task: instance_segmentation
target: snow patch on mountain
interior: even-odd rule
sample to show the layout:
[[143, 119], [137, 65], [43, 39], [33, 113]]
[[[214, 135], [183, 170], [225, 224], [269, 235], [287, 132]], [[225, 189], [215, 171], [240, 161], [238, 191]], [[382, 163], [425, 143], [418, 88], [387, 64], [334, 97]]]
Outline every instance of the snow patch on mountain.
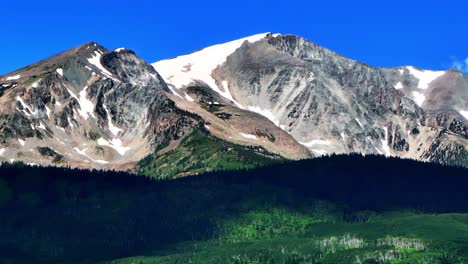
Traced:
[[328, 150], [330, 146], [334, 145], [334, 143], [330, 141], [326, 140], [319, 139], [315, 139], [308, 142], [298, 142], [301, 144], [305, 146], [317, 155], [320, 156], [327, 155], [329, 152], [329, 150]]
[[468, 111], [462, 110], [460, 110], [459, 112], [467, 121], [468, 119]]
[[6, 80], [8, 81], [17, 80], [21, 78], [21, 75], [15, 75], [13, 76], [7, 77]]
[[88, 61], [90, 63], [96, 67], [105, 75], [110, 78], [112, 78], [113, 75], [101, 64], [101, 60], [102, 54], [100, 51], [95, 51], [93, 57], [89, 58]]
[[102, 106], [107, 114], [108, 120], [108, 127], [111, 132], [114, 136], [117, 136], [119, 133], [120, 132], [124, 131], [123, 130], [114, 125], [112, 121], [112, 118], [109, 111], [105, 105]]
[[37, 128], [44, 130], [46, 130], [46, 129], [45, 125], [41, 122], [39, 126]]
[[257, 140], [257, 137], [255, 135], [247, 134], [240, 132], [239, 134], [243, 137], [245, 138]]
[[79, 154], [87, 158], [96, 163], [101, 164], [108, 164], [109, 162], [102, 160], [96, 160], [94, 159], [86, 153], [87, 149], [88, 148], [86, 148], [82, 150], [76, 147], [73, 149]]
[[41, 80], [39, 80], [37, 81], [32, 84], [32, 88], [38, 88], [39, 84]]
[[[37, 115], [38, 111], [33, 111], [31, 107], [26, 103], [24, 101], [20, 96], [17, 96], [16, 99], [21, 104], [23, 108], [23, 113], [27, 116], [33, 115]], [[25, 109], [29, 110], [29, 114], [27, 111], [24, 110]]]
[[401, 81], [399, 82], [395, 85], [395, 89], [403, 89], [404, 88], [402, 82]]
[[80, 107], [79, 113], [86, 121], [88, 118], [90, 114], [93, 118], [95, 118], [94, 113], [95, 104], [87, 98], [87, 87], [88, 89], [87, 85], [79, 94], [78, 103], [79, 101]]
[[98, 144], [101, 146], [106, 146], [112, 148], [118, 152], [121, 156], [125, 155], [125, 154], [129, 149], [130, 151], [130, 147], [124, 147], [121, 140], [119, 139], [113, 139], [110, 141], [107, 140], [101, 137], [101, 138], [98, 139]]
[[271, 121], [277, 126], [279, 126], [279, 121], [275, 115], [274, 114], [274, 113], [269, 110], [261, 108], [257, 106], [248, 106], [247, 109], [248, 110], [259, 114], [267, 118]]
[[411, 75], [412, 75], [419, 80], [418, 87], [420, 89], [426, 89], [429, 87], [430, 83], [444, 74], [445, 74], [445, 71], [437, 71], [421, 70], [416, 68], [412, 66], [407, 66], [409, 67], [406, 67], [409, 71]]
[[415, 103], [419, 106], [421, 107], [423, 104], [425, 100], [425, 95], [422, 93], [415, 91], [413, 91], [412, 94], [412, 98]]
[[384, 131], [385, 131], [385, 135], [384, 139], [381, 140], [384, 154], [386, 156], [392, 156], [392, 154], [390, 150], [390, 148], [387, 143], [388, 141], [388, 129], [385, 127], [383, 127]]
[[268, 33], [263, 33], [225, 43], [212, 46], [191, 54], [157, 62], [152, 65], [166, 81], [167, 83], [171, 84], [178, 89], [182, 88], [198, 80], [206, 84], [215, 91], [229, 100], [235, 102], [227, 87], [227, 82], [221, 84], [221, 89], [211, 75], [215, 69], [226, 61], [228, 56], [235, 52], [245, 41], [252, 43], [256, 42], [266, 37]]

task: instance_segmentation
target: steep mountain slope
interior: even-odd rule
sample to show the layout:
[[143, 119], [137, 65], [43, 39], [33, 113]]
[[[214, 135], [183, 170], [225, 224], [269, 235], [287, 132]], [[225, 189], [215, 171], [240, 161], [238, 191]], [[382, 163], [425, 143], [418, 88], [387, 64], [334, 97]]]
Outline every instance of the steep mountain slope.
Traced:
[[[0, 78], [0, 161], [21, 161], [32, 164], [125, 170], [134, 169], [138, 162], [151, 154], [161, 155], [178, 147], [183, 138], [193, 130], [206, 129], [233, 134], [231, 142], [249, 146], [256, 145], [265, 153], [272, 151], [284, 156], [301, 158], [310, 156], [309, 152], [294, 140], [291, 136], [275, 126], [267, 119], [260, 115], [250, 118], [255, 120], [258, 138], [249, 135], [242, 137], [243, 127], [232, 125], [221, 120], [229, 119], [226, 112], [203, 119], [203, 112], [199, 116], [182, 110], [177, 106], [169, 88], [152, 66], [148, 64], [129, 50], [121, 49], [110, 51], [95, 43], [88, 43], [17, 71]], [[189, 169], [196, 160], [184, 165]], [[262, 155], [259, 151], [253, 151], [253, 155]], [[281, 148], [289, 145], [295, 146], [295, 148]], [[207, 141], [211, 137], [204, 132]], [[282, 157], [267, 154], [276, 159]], [[239, 153], [232, 152], [235, 158]]]
[[[411, 67], [392, 69], [379, 69], [344, 57], [297, 36], [262, 34], [207, 48], [189, 55], [152, 64], [166, 81], [171, 90], [187, 101], [192, 95], [190, 87], [194, 85], [207, 87], [225, 98], [233, 107], [258, 113], [270, 119], [274, 124], [287, 132], [316, 155], [357, 152], [367, 154], [374, 153], [458, 165], [468, 166], [467, 143], [468, 121], [462, 117], [466, 101], [462, 95], [466, 95], [466, 76], [452, 72], [424, 72]], [[428, 100], [422, 105], [419, 93], [427, 87]], [[435, 112], [428, 104], [434, 100], [439, 102]], [[450, 95], [439, 101], [439, 93]], [[445, 91], [444, 85], [448, 85], [453, 92]], [[452, 105], [449, 111], [443, 105]], [[452, 108], [460, 108], [458, 114]], [[457, 99], [457, 106], [451, 104]]]
[[152, 67], [139, 58], [131, 51], [122, 49], [111, 52], [95, 43], [89, 43], [0, 78], [3, 89], [0, 99], [0, 121], [1, 153], [2, 159], [19, 160], [31, 163], [66, 165], [82, 167], [95, 167], [124, 169], [133, 167], [135, 163], [150, 153], [155, 147], [163, 142], [180, 137], [198, 123], [197, 118], [180, 111], [163, 93], [169, 90], [164, 82]]

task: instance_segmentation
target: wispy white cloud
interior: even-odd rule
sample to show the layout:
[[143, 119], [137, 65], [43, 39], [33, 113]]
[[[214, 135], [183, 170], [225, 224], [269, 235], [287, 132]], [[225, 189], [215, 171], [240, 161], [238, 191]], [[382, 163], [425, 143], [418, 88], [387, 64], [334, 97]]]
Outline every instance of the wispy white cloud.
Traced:
[[452, 64], [452, 68], [454, 68], [458, 70], [468, 74], [468, 58], [466, 58], [461, 60], [454, 58]]

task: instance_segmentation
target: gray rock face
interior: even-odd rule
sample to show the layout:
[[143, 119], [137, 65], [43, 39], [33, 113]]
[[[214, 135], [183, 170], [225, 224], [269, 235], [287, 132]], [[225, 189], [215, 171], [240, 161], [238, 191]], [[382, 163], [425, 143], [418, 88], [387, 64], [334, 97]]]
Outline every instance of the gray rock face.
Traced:
[[[46, 165], [66, 165], [90, 168], [128, 169], [155, 149], [159, 145], [179, 138], [200, 122], [199, 118], [176, 108], [174, 103], [164, 93], [170, 90], [154, 68], [136, 56], [132, 51], [126, 50], [109, 51], [95, 43], [89, 43], [0, 78], [0, 86], [4, 87], [3, 94], [0, 98], [0, 160], [10, 161], [19, 160], [30, 163]], [[43, 153], [57, 153], [52, 156]]]
[[109, 51], [95, 43], [89, 43], [29, 66], [0, 78], [0, 161], [20, 161], [37, 164], [125, 170], [133, 168], [138, 161], [162, 146], [176, 147], [180, 139], [195, 127], [202, 125], [214, 136], [238, 144], [260, 146], [269, 151], [293, 160], [335, 153], [381, 154], [468, 167], [468, 113], [467, 76], [455, 71], [437, 72], [420, 70], [413, 67], [382, 69], [351, 60], [299, 37], [265, 34], [211, 47], [189, 55], [149, 65], [129, 50], [121, 49]]
[[[211, 71], [210, 77], [214, 79], [217, 87], [210, 87], [230, 96], [233, 105], [262, 114], [267, 117], [315, 154], [344, 153], [382, 154], [457, 165], [468, 165], [466, 154], [466, 120], [452, 109], [443, 108], [457, 99], [457, 108], [468, 102], [464, 97], [454, 97], [453, 93], [447, 92], [452, 97], [444, 98], [434, 110], [431, 102], [439, 97], [444, 84], [450, 86], [452, 90], [462, 94], [468, 91], [462, 84], [467, 76], [460, 77], [463, 81], [452, 80], [455, 73], [419, 72], [413, 68], [379, 69], [344, 57], [297, 36], [285, 36], [268, 34], [262, 40], [246, 41]], [[159, 71], [166, 65], [176, 65], [174, 61], [181, 60], [190, 61], [189, 56], [197, 57], [196, 53], [169, 61], [162, 61], [152, 65]], [[196, 70], [185, 67], [183, 73], [195, 81], [208, 79]], [[165, 71], [165, 80], [180, 91], [184, 90], [186, 86], [176, 84], [181, 82], [168, 77], [181, 75]], [[411, 94], [416, 91], [422, 93], [422, 89], [426, 100], [418, 107], [419, 99]], [[208, 48], [200, 52], [208, 53], [212, 48]]]

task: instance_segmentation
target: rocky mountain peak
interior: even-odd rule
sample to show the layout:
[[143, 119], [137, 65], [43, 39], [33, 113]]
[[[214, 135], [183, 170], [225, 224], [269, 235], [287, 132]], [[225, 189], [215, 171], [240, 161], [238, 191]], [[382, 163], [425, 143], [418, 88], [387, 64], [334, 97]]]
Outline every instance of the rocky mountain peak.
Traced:
[[[112, 168], [127, 167], [148, 155], [161, 142], [170, 140], [183, 134], [186, 128], [197, 123], [194, 119], [184, 117], [168, 99], [164, 93], [168, 89], [165, 83], [152, 67], [130, 50], [122, 50], [110, 51], [96, 43], [91, 42], [69, 50], [0, 78], [2, 93], [0, 97], [0, 147], [3, 159], [18, 160], [38, 164], [65, 164], [82, 167], [107, 167]], [[177, 134], [163, 134], [165, 129], [173, 129]], [[153, 122], [157, 122], [160, 127], [154, 130]]]
[[[371, 153], [443, 162], [445, 158], [438, 155], [430, 155], [432, 148], [442, 148], [451, 155], [459, 155], [461, 149], [467, 151], [463, 139], [466, 132], [465, 120], [461, 114], [449, 117], [435, 117], [429, 110], [434, 105], [431, 98], [437, 99], [439, 91], [454, 91], [450, 94], [462, 95], [467, 91], [464, 87], [464, 81], [458, 82], [455, 77], [443, 71], [428, 71], [409, 66], [389, 69], [378, 68], [345, 57], [301, 37], [293, 35], [263, 34], [247, 41], [241, 40], [213, 46], [194, 53], [168, 60], [157, 62], [153, 65], [161, 74], [173, 92], [183, 98], [190, 91], [186, 88], [195, 83], [209, 88], [231, 102], [236, 107], [260, 114], [272, 121], [278, 127], [286, 131], [300, 143], [316, 155], [324, 155], [334, 153]], [[468, 164], [468, 160], [456, 158], [449, 163], [456, 164]], [[446, 129], [457, 135], [449, 136], [439, 131]], [[454, 83], [451, 89], [440, 89], [443, 85], [447, 86], [450, 82]], [[222, 53], [214, 52], [219, 48], [226, 52]], [[457, 109], [458, 113], [468, 113], [463, 110]], [[206, 62], [208, 58], [212, 58], [213, 63]], [[439, 106], [440, 111], [446, 111]], [[460, 99], [464, 103], [468, 100]], [[461, 137], [456, 140], [452, 137]]]

